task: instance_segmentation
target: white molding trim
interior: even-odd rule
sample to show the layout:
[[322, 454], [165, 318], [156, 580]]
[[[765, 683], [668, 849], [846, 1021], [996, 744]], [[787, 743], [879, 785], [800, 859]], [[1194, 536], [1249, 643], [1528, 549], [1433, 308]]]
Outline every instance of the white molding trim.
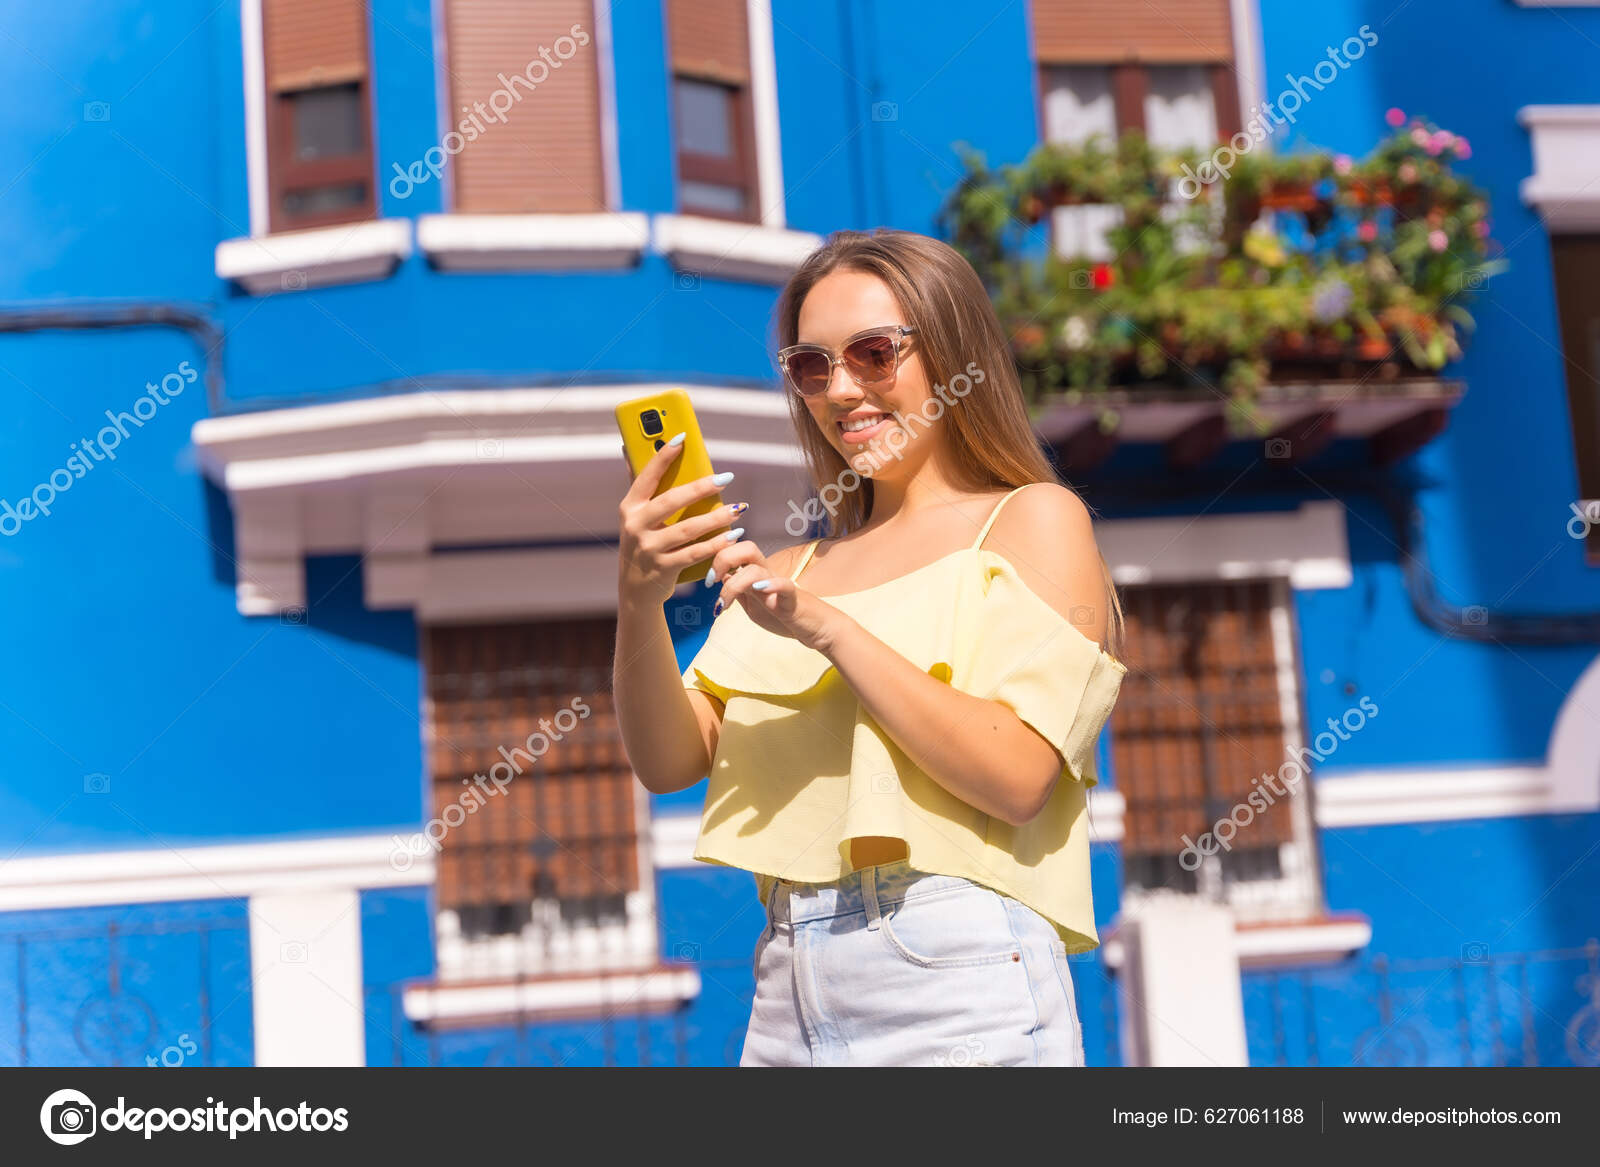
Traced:
[[1524, 203], [1539, 210], [1549, 232], [1582, 232], [1600, 230], [1600, 105], [1573, 105], [1529, 105], [1518, 110], [1517, 120], [1531, 135], [1535, 173], [1522, 181], [1519, 190]]
[[[1242, 967], [1336, 962], [1364, 949], [1371, 943], [1371, 922], [1363, 917], [1345, 915], [1290, 923], [1236, 927], [1234, 935], [1235, 950]], [[1116, 935], [1111, 935], [1097, 952], [1107, 968], [1119, 969], [1125, 958], [1125, 946]]]
[[605, 204], [613, 213], [621, 209], [620, 178], [620, 155], [617, 131], [618, 117], [615, 78], [615, 69], [610, 0], [592, 0], [595, 30], [594, 50], [597, 54], [597, 67], [599, 90], [599, 126], [602, 148], [602, 164]]
[[758, 179], [757, 201], [763, 226], [782, 229], [786, 224], [786, 199], [782, 173], [781, 121], [779, 116], [774, 41], [770, 0], [747, 0], [747, 19], [751, 73], [751, 90]]
[[[246, 615], [266, 615], [305, 605], [304, 560], [310, 554], [360, 554], [369, 605], [417, 609], [421, 617], [438, 621], [535, 617], [600, 611], [614, 604], [616, 499], [626, 479], [613, 411], [624, 400], [680, 385], [638, 383], [561, 388], [423, 391], [201, 419], [190, 433], [204, 473], [228, 492], [234, 515], [237, 608]], [[713, 462], [738, 474], [738, 498], [751, 505], [752, 536], [779, 546], [795, 541], [783, 524], [810, 489], [784, 396], [765, 388], [689, 387]]]
[[[1232, 37], [1241, 125], [1248, 125], [1254, 108], [1263, 101], [1264, 53], [1261, 34], [1260, 0], [1230, 0]], [[1268, 148], [1272, 137], [1268, 134]]]
[[364, 1066], [366, 1059], [366, 1023], [363, 1007], [363, 961], [359, 896], [354, 888], [336, 890], [269, 894], [250, 897], [249, 918], [254, 1056], [255, 1066]]
[[807, 232], [697, 216], [664, 213], [653, 216], [654, 251], [666, 256], [676, 268], [713, 277], [782, 284], [808, 255], [823, 243], [821, 236]]
[[700, 994], [701, 978], [695, 967], [660, 969], [644, 972], [618, 972], [599, 977], [581, 977], [474, 985], [433, 984], [409, 987], [403, 991], [403, 1009], [408, 1020], [422, 1023], [459, 1022], [528, 1013], [571, 1010], [638, 1013], [651, 1006], [672, 1006], [695, 999]]
[[648, 246], [650, 235], [648, 216], [638, 212], [581, 214], [430, 214], [417, 218], [417, 246], [438, 269], [454, 271], [497, 271], [520, 270], [565, 271], [630, 267], [637, 263]]
[[1352, 580], [1344, 504], [1333, 499], [1302, 503], [1295, 511], [1244, 513], [1213, 516], [1110, 520], [1095, 524], [1101, 550], [1118, 585], [1285, 576], [1296, 590], [1335, 589], [1351, 586]]
[[266, 113], [266, 99], [262, 0], [241, 0], [240, 9], [244, 97], [248, 214], [251, 236], [266, 236], [269, 231], [269, 202]]
[[698, 839], [702, 816], [700, 812], [675, 812], [654, 815], [651, 825], [654, 863], [657, 870], [704, 867], [704, 863], [693, 858], [693, 851]]
[[218, 278], [236, 282], [256, 295], [383, 278], [412, 253], [411, 220], [397, 218], [371, 220], [308, 230], [225, 240], [215, 248], [215, 270]]
[[[245, 898], [268, 894], [426, 885], [434, 881], [432, 854], [415, 857], [403, 872], [392, 863], [395, 836], [374, 834], [299, 840], [83, 853], [12, 859], [0, 864], [0, 912], [191, 900]], [[396, 834], [413, 834], [415, 828], [398, 828]]]

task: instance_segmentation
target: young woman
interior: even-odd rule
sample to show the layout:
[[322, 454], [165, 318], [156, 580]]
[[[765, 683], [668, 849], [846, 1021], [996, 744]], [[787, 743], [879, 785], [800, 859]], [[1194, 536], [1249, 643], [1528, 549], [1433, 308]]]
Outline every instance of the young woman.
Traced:
[[[974, 270], [948, 245], [913, 232], [836, 232], [790, 279], [777, 305], [778, 360], [811, 476], [831, 514], [829, 538], [767, 553], [737, 529], [711, 538], [745, 510], [739, 502], [669, 527], [663, 517], [726, 486], [728, 474], [694, 481], [650, 498], [679, 447], [663, 447], [621, 502], [620, 595], [614, 694], [625, 746], [640, 781], [654, 794], [681, 790], [711, 775], [695, 858], [753, 871], [768, 918], [755, 952], [756, 992], [740, 1065], [1082, 1065], [1082, 1044], [1067, 955], [1097, 946], [1091, 906], [1085, 790], [1095, 782], [1095, 746], [1125, 672], [1114, 656], [1121, 614], [1083, 502], [1057, 479], [1031, 431], [1003, 332]], [[714, 554], [706, 584], [721, 584], [715, 622], [680, 683], [663, 607], [682, 568]]]

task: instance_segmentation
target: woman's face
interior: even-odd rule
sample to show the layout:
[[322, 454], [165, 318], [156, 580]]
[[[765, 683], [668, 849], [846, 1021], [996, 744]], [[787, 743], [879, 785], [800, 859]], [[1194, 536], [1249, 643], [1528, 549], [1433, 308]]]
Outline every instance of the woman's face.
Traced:
[[[866, 388], [857, 383], [843, 363], [835, 366], [827, 391], [803, 398], [821, 434], [858, 473], [883, 481], [905, 477], [930, 456], [941, 430], [936, 422], [903, 424], [894, 415], [904, 418], [918, 413], [933, 394], [921, 359], [917, 333], [900, 338], [901, 350], [896, 376], [882, 385]], [[838, 269], [819, 280], [803, 300], [798, 319], [797, 342], [820, 344], [837, 352], [847, 339], [868, 328], [909, 323], [888, 286], [874, 274]]]

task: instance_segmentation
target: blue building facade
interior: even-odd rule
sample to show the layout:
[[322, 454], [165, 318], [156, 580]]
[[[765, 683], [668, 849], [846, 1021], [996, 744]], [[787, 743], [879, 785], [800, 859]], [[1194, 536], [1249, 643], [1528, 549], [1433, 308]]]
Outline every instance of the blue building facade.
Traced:
[[[857, 4], [374, 0], [369, 4], [105, 2], [5, 14], [0, 365], [13, 417], [0, 431], [0, 638], [0, 1064], [724, 1065], [739, 1060], [761, 914], [748, 874], [690, 858], [703, 787], [652, 798], [630, 781], [607, 716], [616, 502], [625, 486], [611, 408], [659, 384], [689, 387], [719, 464], [737, 471], [758, 541], [789, 544], [788, 502], [806, 497], [768, 342], [776, 288], [828, 231], [886, 225], [931, 232], [968, 142], [996, 163], [1019, 159], [1093, 101], [1093, 53], [1053, 57], [1059, 5]], [[1383, 134], [1386, 109], [1426, 114], [1473, 142], [1462, 170], [1487, 191], [1509, 268], [1483, 292], [1442, 433], [1381, 469], [1354, 438], [1289, 469], [1242, 440], [1193, 470], [1162, 461], [1162, 435], [1131, 439], [1079, 483], [1102, 515], [1106, 556], [1153, 637], [1167, 612], [1229, 594], [1261, 626], [1280, 751], [1314, 747], [1319, 758], [1263, 868], [1206, 864], [1197, 884], [1125, 852], [1135, 728], [1118, 712], [1095, 800], [1094, 897], [1105, 945], [1073, 966], [1089, 1063], [1592, 1064], [1599, 1062], [1600, 578], [1585, 551], [1586, 447], [1568, 394], [1594, 396], [1593, 362], [1564, 348], [1563, 321], [1594, 289], [1561, 276], [1560, 248], [1600, 231], [1600, 8], [1519, 5], [1216, 3], [1226, 41], [1202, 62], [1229, 71], [1244, 112], [1366, 25], [1377, 39], [1271, 146], [1365, 153]], [[448, 792], [525, 745], [536, 771], [450, 816]], [[683, 663], [703, 639], [710, 601], [695, 588], [668, 607]], [[1161, 953], [1218, 938], [1221, 956], [1187, 987]], [[1317, 735], [1366, 699], [1377, 712], [1326, 750]], [[556, 695], [595, 697], [592, 722], [563, 725]], [[464, 142], [473, 101], [508, 110]], [[1492, 85], [1462, 63], [1503, 44]], [[1187, 1054], [1158, 1038], [1195, 1025]]]

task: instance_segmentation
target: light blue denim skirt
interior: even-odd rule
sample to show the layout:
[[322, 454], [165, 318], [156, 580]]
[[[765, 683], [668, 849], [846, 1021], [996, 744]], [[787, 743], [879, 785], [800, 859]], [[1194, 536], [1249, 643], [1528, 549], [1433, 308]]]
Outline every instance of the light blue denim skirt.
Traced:
[[1050, 922], [1017, 900], [961, 877], [923, 872], [902, 861], [866, 867], [831, 883], [811, 884], [774, 880], [766, 907], [767, 921], [753, 955], [756, 989], [740, 1066], [1082, 1066], [1082, 1038], [1066, 950]]

